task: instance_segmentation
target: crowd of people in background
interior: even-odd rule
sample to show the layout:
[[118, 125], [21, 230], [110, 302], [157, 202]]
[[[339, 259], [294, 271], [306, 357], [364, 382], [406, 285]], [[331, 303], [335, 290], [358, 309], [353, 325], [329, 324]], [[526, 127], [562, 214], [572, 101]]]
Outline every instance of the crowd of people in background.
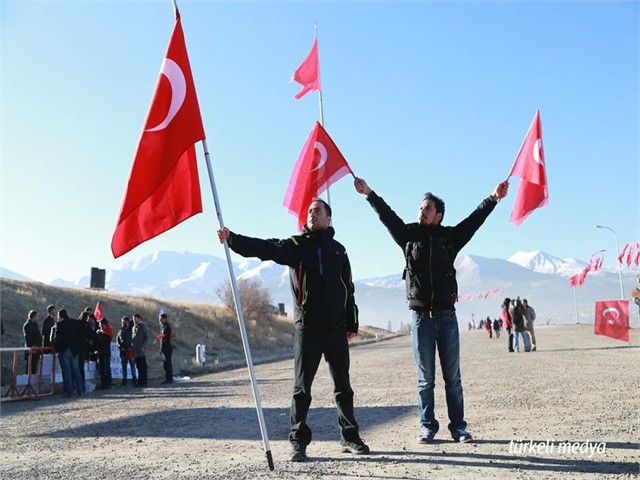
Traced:
[[488, 316], [476, 323], [475, 319], [468, 323], [468, 330], [485, 330], [490, 340], [494, 336], [499, 339], [502, 330], [506, 330], [508, 337], [508, 352], [519, 352], [521, 341], [524, 352], [537, 351], [534, 323], [536, 316], [535, 310], [528, 303], [527, 299], [511, 299], [506, 297], [501, 306], [501, 317], [492, 319]]
[[[26, 374], [37, 375], [41, 356], [42, 348], [50, 348], [57, 356], [60, 367], [65, 397], [80, 396], [86, 393], [85, 363], [95, 361], [99, 382], [96, 389], [110, 389], [113, 384], [111, 368], [111, 345], [114, 341], [119, 348], [123, 377], [120, 386], [125, 387], [130, 386], [143, 388], [148, 386], [148, 369], [146, 355], [149, 338], [146, 327], [140, 314], [133, 314], [133, 321], [127, 316], [122, 317], [120, 328], [116, 335], [108, 319], [100, 314], [98, 319], [91, 307], [86, 307], [76, 319], [70, 317], [66, 309], [59, 309], [54, 305], [48, 305], [47, 316], [39, 327], [37, 310], [29, 310], [23, 329], [25, 346], [32, 350], [25, 351]], [[162, 355], [165, 378], [161, 384], [173, 383], [172, 352], [172, 330], [166, 313], [162, 312], [159, 317], [162, 332], [155, 337], [160, 341], [160, 351]], [[131, 372], [131, 383], [129, 383], [128, 372]]]

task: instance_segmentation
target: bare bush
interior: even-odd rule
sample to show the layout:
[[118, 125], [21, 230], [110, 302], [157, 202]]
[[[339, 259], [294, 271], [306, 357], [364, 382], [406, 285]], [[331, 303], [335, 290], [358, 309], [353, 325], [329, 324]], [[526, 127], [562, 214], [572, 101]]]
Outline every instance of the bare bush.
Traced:
[[[244, 316], [247, 319], [256, 320], [268, 318], [273, 315], [273, 309], [269, 292], [258, 280], [252, 279], [242, 279], [237, 281], [238, 292]], [[217, 288], [216, 293], [223, 304], [236, 316], [235, 302], [230, 282], [225, 282]]]

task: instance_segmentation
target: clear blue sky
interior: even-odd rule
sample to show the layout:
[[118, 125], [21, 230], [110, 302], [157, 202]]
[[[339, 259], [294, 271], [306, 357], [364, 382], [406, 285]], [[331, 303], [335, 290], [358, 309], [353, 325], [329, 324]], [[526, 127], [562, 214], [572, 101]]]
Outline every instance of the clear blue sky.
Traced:
[[[296, 221], [281, 204], [298, 152], [319, 115], [317, 93], [293, 100], [299, 86], [288, 81], [310, 48], [317, 20], [326, 128], [351, 165], [407, 221], [415, 221], [423, 193], [430, 190], [446, 200], [445, 225], [460, 222], [507, 174], [537, 108], [541, 110], [550, 202], [517, 227], [508, 222], [519, 179], [512, 179], [510, 192], [463, 252], [504, 259], [519, 250], [542, 250], [557, 256], [587, 259], [595, 250], [608, 249], [604, 266], [614, 267], [614, 239], [611, 232], [593, 229], [595, 223], [615, 228], [621, 244], [640, 240], [639, 97], [639, 7], [637, 1], [569, 2], [222, 2], [181, 0], [179, 6], [226, 225], [234, 231], [260, 237], [286, 237], [295, 232]], [[57, 277], [72, 279], [89, 273], [91, 265], [109, 269], [156, 250], [189, 251], [224, 256], [215, 238], [217, 223], [201, 148], [197, 146], [205, 212], [114, 261], [110, 251], [110, 243], [133, 157], [174, 22], [171, 1], [1, 1], [1, 75], [1, 266], [45, 282]], [[349, 176], [331, 188], [334, 226], [351, 257], [355, 278], [386, 275], [403, 269], [403, 257], [363, 197], [355, 193]]]

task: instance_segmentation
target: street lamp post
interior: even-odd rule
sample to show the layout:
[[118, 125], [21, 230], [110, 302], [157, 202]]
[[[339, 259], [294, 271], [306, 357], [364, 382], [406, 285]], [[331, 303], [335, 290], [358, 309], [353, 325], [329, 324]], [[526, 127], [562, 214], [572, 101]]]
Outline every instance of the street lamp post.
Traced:
[[[616, 248], [615, 252], [619, 252], [620, 251], [618, 242], [618, 238], [616, 232], [611, 228], [607, 226], [597, 225], [595, 225], [595, 228], [605, 229], [609, 230], [613, 233], [615, 240]], [[622, 275], [621, 262], [618, 262], [618, 268], [619, 278], [621, 293], [621, 299], [625, 299], [624, 293], [623, 280]]]

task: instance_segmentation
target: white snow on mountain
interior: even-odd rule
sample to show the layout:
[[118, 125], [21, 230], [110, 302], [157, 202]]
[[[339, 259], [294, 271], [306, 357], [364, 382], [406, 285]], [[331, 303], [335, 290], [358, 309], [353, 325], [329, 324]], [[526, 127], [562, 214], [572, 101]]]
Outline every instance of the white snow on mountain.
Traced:
[[541, 251], [538, 250], [530, 252], [518, 251], [507, 260], [528, 269], [539, 273], [556, 274], [567, 277], [575, 274], [584, 269], [586, 263], [573, 258], [561, 259]]
[[[583, 269], [587, 262], [574, 259], [561, 259], [540, 251], [514, 253], [508, 260], [461, 254], [455, 261], [460, 297], [473, 300], [457, 302], [456, 307], [461, 327], [473, 318], [498, 317], [503, 296], [527, 298], [536, 310], [539, 323], [556, 323], [593, 322], [594, 301], [620, 298], [620, 288], [617, 272], [604, 269], [589, 274], [584, 285], [573, 292], [567, 277]], [[106, 272], [106, 289], [125, 294], [146, 295], [173, 300], [213, 303], [220, 303], [216, 293], [219, 286], [229, 281], [226, 260], [214, 256], [185, 252], [160, 251], [139, 258], [120, 267]], [[395, 329], [411, 321], [405, 298], [405, 284], [400, 271], [382, 277], [361, 279], [354, 282], [361, 323]], [[292, 312], [292, 302], [288, 268], [270, 262], [262, 262], [256, 259], [247, 259], [233, 265], [236, 278], [257, 280], [269, 291], [273, 304], [284, 303], [287, 311]], [[89, 285], [89, 276], [74, 280], [54, 280], [52, 285], [85, 288]], [[629, 293], [635, 282], [635, 273], [628, 269], [624, 273], [625, 293]], [[485, 299], [475, 294], [488, 291], [502, 291]], [[2, 269], [0, 275], [13, 279], [18, 274]]]

